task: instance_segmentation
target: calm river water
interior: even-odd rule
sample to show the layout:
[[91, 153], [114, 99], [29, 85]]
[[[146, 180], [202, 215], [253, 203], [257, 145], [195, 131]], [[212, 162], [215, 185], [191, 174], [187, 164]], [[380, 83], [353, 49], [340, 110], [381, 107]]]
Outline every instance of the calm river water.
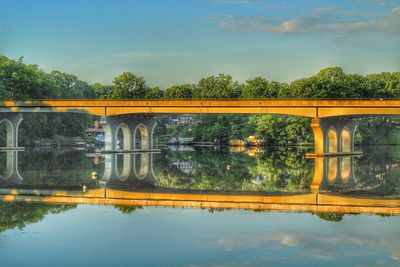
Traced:
[[[240, 151], [213, 148], [171, 147], [155, 153], [106, 155], [71, 149], [58, 149], [40, 150], [28, 148], [22, 152], [0, 152], [0, 194], [0, 250], [1, 266], [252, 266], [400, 266], [400, 146], [357, 147], [363, 156], [319, 160], [306, 157], [306, 149], [275, 149]], [[212, 196], [240, 198], [274, 196], [301, 196], [297, 202], [283, 203], [267, 206], [247, 206], [243, 203], [224, 206], [225, 201], [216, 200], [199, 208], [198, 201], [189, 201], [172, 204], [170, 200], [183, 195], [187, 198]], [[323, 197], [333, 195], [349, 201], [342, 209], [342, 203], [321, 204], [325, 210], [319, 210], [303, 201], [302, 196], [317, 196], [317, 201], [323, 201]], [[86, 199], [102, 199], [99, 195], [88, 195], [92, 192], [115, 192], [113, 205], [84, 204]], [[128, 194], [141, 194], [145, 197], [138, 202], [129, 202]], [[59, 194], [59, 200], [45, 197]], [[352, 202], [358, 197], [365, 202]], [[156, 196], [160, 202], [152, 202]]]

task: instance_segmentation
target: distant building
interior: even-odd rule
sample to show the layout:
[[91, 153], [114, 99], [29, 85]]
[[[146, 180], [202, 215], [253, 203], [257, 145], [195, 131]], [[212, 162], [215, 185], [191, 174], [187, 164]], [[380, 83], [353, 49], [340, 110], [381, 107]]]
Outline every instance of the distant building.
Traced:
[[177, 161], [171, 164], [170, 166], [174, 166], [180, 171], [186, 174], [193, 175], [195, 175], [196, 171], [195, 165], [193, 161], [189, 160], [184, 160], [186, 161]]
[[195, 116], [191, 114], [183, 114], [176, 116], [176, 118], [170, 118], [171, 124], [176, 125], [192, 125], [196, 123]]

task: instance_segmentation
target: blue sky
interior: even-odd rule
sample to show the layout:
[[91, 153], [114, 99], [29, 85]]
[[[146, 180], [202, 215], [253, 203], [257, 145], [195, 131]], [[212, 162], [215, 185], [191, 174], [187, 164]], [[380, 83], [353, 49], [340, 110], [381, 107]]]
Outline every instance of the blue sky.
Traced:
[[196, 82], [202, 77], [220, 73], [230, 74], [237, 80], [242, 81], [257, 76], [263, 76], [270, 80], [289, 81], [316, 73], [320, 68], [339, 65], [347, 72], [365, 73], [400, 70], [400, 0], [287, 1], [283, 0], [141, 0], [0, 0], [0, 54], [13, 58], [24, 56], [25, 62], [37, 64], [47, 72], [55, 69], [74, 74], [86, 81], [110, 84], [115, 76], [124, 71], [131, 71], [144, 77], [150, 85], [158, 85], [164, 88], [173, 84]]

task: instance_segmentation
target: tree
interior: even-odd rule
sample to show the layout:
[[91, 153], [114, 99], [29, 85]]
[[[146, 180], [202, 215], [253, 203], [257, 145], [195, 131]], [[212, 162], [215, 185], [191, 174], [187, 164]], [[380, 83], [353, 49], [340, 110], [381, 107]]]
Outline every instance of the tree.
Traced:
[[151, 87], [153, 88], [149, 88], [146, 92], [145, 98], [148, 99], [160, 99], [164, 97], [164, 91], [162, 90], [158, 87]]
[[95, 98], [95, 94], [94, 89], [90, 85], [85, 82], [80, 80], [74, 75], [65, 73], [58, 71], [53, 71], [48, 75], [54, 82], [57, 88], [58, 96], [56, 97], [67, 99], [90, 99]]
[[196, 89], [196, 86], [192, 84], [185, 84], [181, 85], [175, 85], [170, 87], [165, 90], [165, 98], [172, 99], [189, 99], [193, 97], [193, 93]]
[[145, 81], [143, 77], [138, 77], [131, 72], [124, 72], [116, 77], [115, 77], [114, 81], [115, 87], [111, 95], [111, 99], [145, 99], [148, 88]]
[[96, 98], [101, 99], [111, 99], [111, 96], [114, 89], [114, 86], [112, 85], [103, 85], [100, 83], [96, 83], [92, 85], [92, 87], [96, 96]]
[[55, 83], [49, 79], [47, 74], [40, 70], [37, 65], [24, 65], [22, 56], [17, 61], [9, 59], [4, 56], [0, 56], [0, 98], [7, 99], [32, 99], [55, 98], [58, 94]]
[[312, 136], [309, 119], [278, 115], [256, 115], [251, 117], [249, 123], [254, 130], [255, 134], [259, 139], [264, 140], [266, 144], [271, 145], [283, 145], [281, 146], [295, 145], [299, 143], [307, 143], [311, 141]]
[[273, 81], [268, 81], [264, 78], [260, 77], [255, 77], [257, 78], [250, 79], [245, 82], [241, 96], [241, 98], [249, 99], [264, 98], [275, 98], [284, 93], [280, 91], [287, 90], [288, 85], [284, 83], [281, 83]]
[[241, 94], [241, 85], [237, 82], [233, 82], [232, 76], [223, 74], [219, 74], [218, 76], [210, 76], [206, 78], [201, 79], [198, 83], [197, 87], [193, 94], [194, 98], [204, 99], [207, 98], [216, 99], [231, 98], [238, 98]]

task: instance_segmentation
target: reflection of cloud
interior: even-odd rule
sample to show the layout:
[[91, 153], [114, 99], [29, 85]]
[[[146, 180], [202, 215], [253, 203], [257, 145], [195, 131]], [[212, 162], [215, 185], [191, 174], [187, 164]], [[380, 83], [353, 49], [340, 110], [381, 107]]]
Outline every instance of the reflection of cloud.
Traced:
[[131, 51], [115, 54], [116, 58], [125, 59], [130, 59], [134, 58], [139, 59], [165, 59], [179, 57], [184, 57], [189, 56], [189, 54], [180, 52], [170, 52], [172, 51], [164, 52], [154, 52], [145, 50], [143, 51]]
[[258, 32], [285, 33], [288, 34], [292, 33], [323, 32], [350, 32], [370, 30], [382, 31], [399, 32], [400, 34], [400, 7], [392, 8], [391, 12], [383, 16], [373, 19], [361, 21], [355, 21], [347, 22], [337, 21], [333, 15], [334, 8], [328, 8], [324, 10], [319, 10], [311, 16], [297, 19], [279, 20], [268, 19], [264, 17], [251, 16], [247, 17], [226, 16], [222, 18], [209, 18], [210, 21], [215, 22], [221, 27], [233, 31]]
[[[351, 232], [332, 236], [310, 235], [295, 233], [279, 233], [267, 235], [250, 236], [246, 235], [234, 235], [224, 238], [216, 240], [213, 244], [213, 246], [221, 247], [227, 251], [240, 250], [249, 250], [269, 246], [294, 247], [308, 251], [313, 258], [327, 260], [334, 260], [339, 257], [348, 256], [363, 256], [371, 253], [370, 247], [388, 252], [393, 260], [400, 261], [400, 240], [397, 235], [383, 235], [378, 238], [374, 236], [362, 235], [357, 235]], [[338, 255], [337, 248], [341, 246], [346, 247], [351, 246], [351, 249], [346, 249]]]

